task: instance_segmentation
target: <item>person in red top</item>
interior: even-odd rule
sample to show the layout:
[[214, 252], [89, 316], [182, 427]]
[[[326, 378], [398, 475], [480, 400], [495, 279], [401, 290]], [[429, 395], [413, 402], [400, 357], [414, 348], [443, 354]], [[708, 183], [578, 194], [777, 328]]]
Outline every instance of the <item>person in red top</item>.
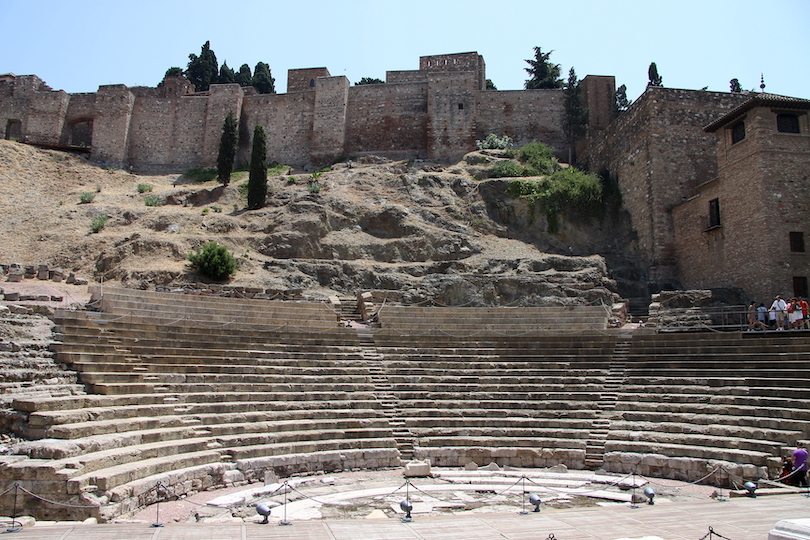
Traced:
[[802, 324], [804, 328], [810, 329], [810, 305], [808, 303], [806, 298], [802, 298], [799, 303], [802, 313], [803, 317]]

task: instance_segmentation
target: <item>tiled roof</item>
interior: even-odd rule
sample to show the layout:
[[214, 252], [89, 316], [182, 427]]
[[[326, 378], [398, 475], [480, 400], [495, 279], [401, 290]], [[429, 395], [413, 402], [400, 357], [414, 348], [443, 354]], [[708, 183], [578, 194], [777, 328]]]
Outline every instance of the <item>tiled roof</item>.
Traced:
[[705, 132], [715, 132], [721, 127], [731, 122], [741, 116], [746, 112], [756, 107], [762, 106], [769, 107], [782, 107], [790, 109], [797, 109], [810, 110], [810, 100], [768, 93], [754, 93], [751, 98], [720, 118], [703, 128]]

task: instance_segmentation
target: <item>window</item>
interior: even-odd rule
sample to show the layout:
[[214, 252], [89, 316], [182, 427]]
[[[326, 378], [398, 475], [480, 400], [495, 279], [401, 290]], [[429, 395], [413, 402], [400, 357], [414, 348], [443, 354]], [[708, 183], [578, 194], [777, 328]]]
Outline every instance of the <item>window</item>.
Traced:
[[739, 142], [744, 139], [746, 135], [745, 130], [745, 122], [740, 122], [731, 127], [731, 136], [732, 144]]
[[461, 102], [459, 102], [458, 105], [458, 110], [463, 110], [464, 108], [464, 104]]
[[808, 298], [808, 278], [805, 276], [793, 276], [793, 296], [800, 298]]
[[789, 232], [790, 248], [790, 252], [805, 252], [804, 232]]
[[716, 198], [709, 201], [709, 222], [708, 227], [713, 228], [721, 226], [720, 217], [719, 199]]
[[798, 115], [784, 113], [782, 114], [777, 114], [777, 128], [778, 132], [787, 133], [800, 133], [799, 120]]

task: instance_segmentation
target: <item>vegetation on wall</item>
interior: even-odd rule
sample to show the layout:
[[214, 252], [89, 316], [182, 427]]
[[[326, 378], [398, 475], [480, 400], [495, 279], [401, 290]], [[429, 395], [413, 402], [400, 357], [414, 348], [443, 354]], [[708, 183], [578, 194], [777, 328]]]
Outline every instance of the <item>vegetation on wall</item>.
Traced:
[[200, 273], [216, 280], [224, 280], [235, 272], [237, 264], [236, 260], [226, 247], [219, 245], [216, 241], [211, 241], [198, 248], [192, 253], [188, 255], [188, 259], [192, 266]]
[[601, 180], [598, 176], [573, 168], [566, 168], [558, 171], [549, 176], [535, 179], [517, 179], [510, 181], [507, 193], [511, 195], [526, 200], [529, 204], [533, 216], [538, 206], [546, 213], [549, 234], [559, 232], [558, 214], [565, 209], [572, 209], [582, 216], [589, 216], [601, 210], [603, 197]]

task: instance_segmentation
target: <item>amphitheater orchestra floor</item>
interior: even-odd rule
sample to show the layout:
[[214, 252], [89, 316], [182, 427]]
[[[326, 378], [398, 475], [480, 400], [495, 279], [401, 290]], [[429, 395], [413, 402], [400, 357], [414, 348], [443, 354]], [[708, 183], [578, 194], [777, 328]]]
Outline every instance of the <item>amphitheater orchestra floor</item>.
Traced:
[[551, 509], [525, 515], [514, 513], [499, 513], [415, 518], [411, 523], [403, 523], [399, 519], [317, 520], [292, 522], [290, 526], [280, 526], [276, 523], [262, 525], [257, 518], [255, 523], [167, 523], [161, 528], [142, 523], [86, 525], [82, 524], [41, 524], [9, 534], [8, 538], [47, 540], [249, 540], [272, 539], [319, 540], [481, 540], [498, 539], [521, 540], [611, 540], [623, 538], [657, 537], [666, 540], [725, 538], [729, 540], [764, 540], [779, 520], [810, 518], [810, 499], [800, 494], [734, 499], [723, 502], [712, 500], [697, 502], [644, 505], [634, 508], [627, 505], [560, 510]]

